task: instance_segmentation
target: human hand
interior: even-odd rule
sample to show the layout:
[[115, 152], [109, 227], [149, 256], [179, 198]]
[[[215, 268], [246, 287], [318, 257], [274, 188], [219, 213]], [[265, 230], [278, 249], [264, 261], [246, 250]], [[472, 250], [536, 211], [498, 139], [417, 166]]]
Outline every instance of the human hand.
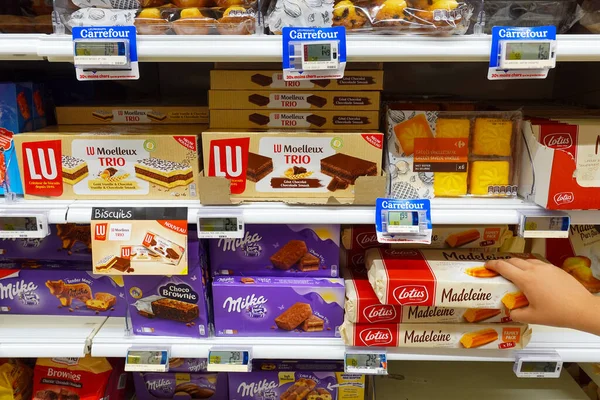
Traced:
[[507, 260], [491, 260], [486, 263], [486, 268], [497, 272], [515, 284], [528, 298], [529, 306], [511, 311], [511, 318], [517, 322], [550, 325], [578, 329], [596, 333], [600, 328], [590, 324], [590, 320], [596, 320], [600, 307], [599, 301], [579, 282], [568, 273], [557, 267], [537, 259], [526, 259], [512, 258]]

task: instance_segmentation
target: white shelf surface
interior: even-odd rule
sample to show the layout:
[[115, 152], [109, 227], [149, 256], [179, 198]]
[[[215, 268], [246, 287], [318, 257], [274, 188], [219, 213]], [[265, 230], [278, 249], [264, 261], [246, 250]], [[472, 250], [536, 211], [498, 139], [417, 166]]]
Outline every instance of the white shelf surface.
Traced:
[[[141, 61], [190, 62], [242, 61], [281, 62], [281, 36], [174, 36], [138, 36], [138, 53]], [[349, 61], [409, 61], [469, 62], [489, 60], [490, 46], [490, 36], [459, 36], [443, 38], [351, 35], [348, 39], [347, 55]], [[45, 58], [51, 61], [66, 62], [73, 62], [73, 45], [69, 36], [43, 35], [34, 34], [28, 35], [0, 34], [0, 60], [32, 60]], [[600, 42], [596, 35], [558, 35], [558, 61], [598, 61], [600, 57]]]
[[[69, 207], [69, 205], [73, 203], [73, 200], [43, 200], [27, 201], [20, 199], [14, 202], [7, 203], [4, 199], [0, 199], [0, 213], [4, 211], [25, 213], [30, 212], [48, 212], [48, 223], [53, 224], [62, 224], [67, 222], [67, 214]], [[97, 202], [101, 205], [101, 200]], [[0, 36], [0, 43], [2, 40]]]
[[[191, 357], [206, 358], [211, 347], [218, 346], [251, 346], [254, 358], [277, 359], [321, 359], [344, 360], [345, 347], [340, 339], [316, 338], [312, 339], [298, 338], [226, 338], [192, 339], [176, 337], [156, 337], [125, 335], [125, 318], [110, 317], [92, 340], [92, 356], [124, 357], [131, 346], [170, 346], [172, 357]], [[556, 350], [564, 362], [600, 362], [600, 337], [577, 331], [541, 326], [533, 326], [533, 336], [527, 350]], [[460, 361], [502, 361], [511, 362], [515, 360], [514, 351], [490, 350], [429, 349], [406, 349], [388, 348], [387, 352], [389, 360]]]
[[0, 358], [5, 357], [82, 357], [89, 352], [92, 338], [106, 320], [106, 317], [77, 317], [41, 316], [0, 315]]

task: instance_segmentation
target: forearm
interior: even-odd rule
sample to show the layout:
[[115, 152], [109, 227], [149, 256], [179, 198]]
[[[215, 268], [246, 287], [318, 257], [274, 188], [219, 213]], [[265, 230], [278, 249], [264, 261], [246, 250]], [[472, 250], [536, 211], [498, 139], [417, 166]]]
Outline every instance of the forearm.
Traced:
[[590, 296], [586, 304], [582, 304], [578, 312], [573, 313], [572, 319], [571, 328], [591, 333], [600, 336], [600, 297], [596, 296]]

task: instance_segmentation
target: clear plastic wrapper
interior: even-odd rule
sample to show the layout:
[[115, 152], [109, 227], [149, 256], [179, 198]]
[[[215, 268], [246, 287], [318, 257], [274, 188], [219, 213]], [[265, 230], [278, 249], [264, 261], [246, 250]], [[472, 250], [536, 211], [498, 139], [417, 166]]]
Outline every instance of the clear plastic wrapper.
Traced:
[[348, 33], [413, 34], [445, 35], [464, 34], [468, 29], [474, 8], [471, 4], [457, 0], [381, 0], [377, 1], [361, 0], [343, 0], [335, 2], [331, 0], [272, 0], [266, 18], [266, 24], [272, 33], [280, 34], [283, 27], [319, 27], [342, 26], [346, 27]]
[[0, 33], [52, 33], [52, 0], [0, 0]]
[[580, 26], [586, 30], [591, 33], [600, 34], [600, 0], [584, 0], [581, 6], [582, 10], [582, 17], [579, 22]]
[[73, 27], [94, 26], [126, 26], [134, 24], [135, 17], [141, 5], [140, 0], [54, 0], [54, 11], [53, 16], [54, 32], [60, 34], [66, 34], [70, 33]]

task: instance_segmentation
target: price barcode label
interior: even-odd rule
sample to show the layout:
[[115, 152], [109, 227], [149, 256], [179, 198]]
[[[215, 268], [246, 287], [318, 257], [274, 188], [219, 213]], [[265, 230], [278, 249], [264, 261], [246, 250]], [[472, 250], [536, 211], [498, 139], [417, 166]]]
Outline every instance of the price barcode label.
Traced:
[[14, 238], [28, 239], [43, 238], [49, 235], [48, 223], [46, 214], [25, 214], [6, 212], [4, 212], [0, 214], [0, 239], [16, 239]]
[[345, 372], [348, 373], [366, 374], [379, 375], [387, 375], [387, 357], [386, 353], [346, 353], [345, 360]]
[[249, 350], [240, 350], [236, 349], [232, 350], [217, 349], [209, 351], [207, 370], [210, 372], [250, 372], [251, 368], [251, 358]]
[[543, 214], [541, 213], [534, 213], [528, 214], [522, 213], [520, 219], [520, 236], [526, 238], [568, 238], [569, 236], [570, 216], [563, 212], [555, 212], [544, 210]]
[[130, 372], [168, 372], [169, 358], [169, 351], [165, 349], [166, 350], [129, 350], [126, 359], [125, 371]]

